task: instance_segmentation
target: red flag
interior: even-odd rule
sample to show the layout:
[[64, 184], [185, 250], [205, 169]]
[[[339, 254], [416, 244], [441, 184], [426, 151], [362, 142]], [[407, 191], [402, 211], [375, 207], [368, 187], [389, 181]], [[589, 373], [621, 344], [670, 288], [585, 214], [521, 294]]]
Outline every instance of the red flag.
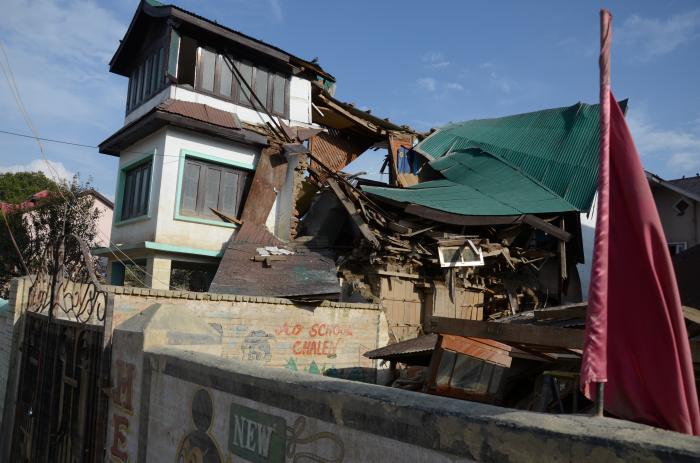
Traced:
[[[601, 151], [598, 208], [593, 265], [581, 375], [581, 387], [587, 398], [595, 399], [592, 383], [605, 382], [604, 402], [606, 410], [619, 417], [689, 434], [700, 435], [700, 417], [691, 356], [678, 290], [665, 237], [650, 189], [632, 138], [619, 105], [609, 90], [601, 102]], [[605, 131], [609, 115], [609, 132]], [[601, 91], [606, 79], [601, 79]], [[601, 54], [601, 71], [604, 58]]]

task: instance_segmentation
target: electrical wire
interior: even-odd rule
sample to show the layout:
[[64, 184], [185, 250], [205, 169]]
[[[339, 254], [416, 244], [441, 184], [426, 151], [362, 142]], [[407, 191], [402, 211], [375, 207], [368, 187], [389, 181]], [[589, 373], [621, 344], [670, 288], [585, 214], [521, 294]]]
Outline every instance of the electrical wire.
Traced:
[[[59, 183], [60, 177], [55, 169], [51, 164], [46, 156], [40, 137], [23, 102], [11, 68], [10, 62], [2, 41], [0, 41], [0, 50], [4, 57], [4, 62], [0, 59], [0, 68], [4, 75], [20, 113], [32, 133], [31, 138], [35, 139], [39, 147], [40, 152], [44, 161], [49, 169], [51, 175], [56, 183]], [[110, 237], [106, 237], [97, 229], [97, 233], [104, 239], [109, 242], [113, 257], [124, 266], [126, 271], [128, 269], [127, 264], [116, 255], [112, 250], [117, 250], [133, 265], [141, 267], [113, 242]], [[144, 269], [144, 273], [153, 280], [157, 281], [164, 285], [165, 283], [155, 277]], [[135, 275], [132, 270], [132, 276], [145, 287], [149, 287], [146, 283]], [[66, 204], [70, 203], [59, 187], [58, 192]], [[83, 144], [68, 143], [77, 146]], [[168, 289], [173, 287], [168, 284]], [[74, 199], [77, 199], [74, 194]]]

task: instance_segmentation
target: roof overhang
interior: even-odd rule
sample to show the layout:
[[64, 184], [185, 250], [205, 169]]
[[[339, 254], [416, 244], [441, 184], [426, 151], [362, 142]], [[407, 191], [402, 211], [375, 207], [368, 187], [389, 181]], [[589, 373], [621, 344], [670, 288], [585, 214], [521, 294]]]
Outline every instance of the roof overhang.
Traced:
[[666, 188], [672, 191], [697, 202], [700, 202], [700, 196], [694, 193], [677, 186], [670, 182], [665, 180], [658, 176], [650, 172], [645, 171], [646, 178], [650, 184], [654, 185], [658, 185], [662, 187]]
[[219, 24], [215, 22], [173, 5], [161, 4], [157, 2], [141, 1], [124, 36], [118, 48], [110, 62], [110, 71], [122, 75], [127, 75], [128, 66], [135, 47], [140, 47], [153, 20], [166, 20], [177, 29], [181, 28], [196, 36], [214, 38], [219, 39], [222, 43], [222, 48], [226, 50], [234, 47], [252, 54], [261, 55], [270, 60], [303, 70], [308, 70], [328, 80], [335, 82], [335, 78], [316, 64], [295, 56], [279, 48]]
[[267, 137], [251, 130], [243, 129], [234, 129], [221, 126], [165, 111], [156, 107], [139, 119], [124, 127], [98, 145], [100, 153], [119, 156], [121, 152], [141, 139], [165, 126], [173, 126], [195, 131], [199, 133], [219, 137], [236, 142], [264, 146], [268, 144]]

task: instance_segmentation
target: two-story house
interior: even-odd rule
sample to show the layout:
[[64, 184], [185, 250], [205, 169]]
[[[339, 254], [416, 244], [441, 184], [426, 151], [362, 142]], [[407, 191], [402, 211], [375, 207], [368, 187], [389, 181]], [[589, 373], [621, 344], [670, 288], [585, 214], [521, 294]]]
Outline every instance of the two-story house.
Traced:
[[[169, 289], [172, 269], [215, 269], [225, 244], [238, 227], [235, 219], [240, 216], [263, 152], [270, 142], [269, 134], [274, 126], [318, 128], [312, 121], [312, 82], [328, 90], [334, 87], [334, 78], [314, 63], [172, 5], [165, 5], [153, 0], [142, 0], [139, 5], [127, 31], [110, 63], [110, 72], [129, 78], [124, 126], [100, 144], [100, 153], [119, 157], [119, 164], [111, 246], [96, 250], [95, 254], [107, 256], [109, 281], [120, 286], [124, 280], [124, 263], [136, 263], [146, 267], [146, 286]], [[290, 167], [264, 224], [273, 234], [287, 227], [293, 200], [290, 186], [295, 174]]]

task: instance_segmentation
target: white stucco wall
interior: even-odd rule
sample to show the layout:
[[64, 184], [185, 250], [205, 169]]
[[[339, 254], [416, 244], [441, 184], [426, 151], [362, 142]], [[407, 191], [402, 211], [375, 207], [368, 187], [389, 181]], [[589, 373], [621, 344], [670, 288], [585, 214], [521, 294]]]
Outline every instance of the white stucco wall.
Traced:
[[260, 152], [260, 148], [232, 142], [224, 142], [213, 137], [205, 136], [186, 130], [168, 127], [164, 152], [165, 156], [162, 171], [159, 195], [159, 204], [157, 218], [156, 242], [178, 246], [184, 246], [215, 251], [219, 251], [228, 240], [235, 229], [229, 227], [198, 223], [175, 219], [175, 211], [181, 150], [185, 149], [227, 160], [256, 165]]
[[100, 216], [96, 225], [97, 230], [96, 247], [107, 247], [110, 245], [110, 241], [113, 218], [113, 209], [109, 207], [96, 198], [94, 204], [95, 208], [100, 211]]
[[[161, 170], [164, 158], [163, 156], [165, 144], [165, 129], [161, 129], [148, 136], [124, 150], [120, 155], [119, 164], [120, 169], [144, 157], [149, 153], [156, 153], [153, 158], [152, 179], [149, 206], [149, 216], [134, 221], [119, 223], [118, 212], [115, 207], [115, 215], [112, 228], [111, 239], [114, 244], [125, 245], [146, 241], [154, 241], [156, 233], [156, 222], [159, 206], [158, 201], [161, 182]], [[118, 180], [115, 195], [115, 206], [121, 201]]]

